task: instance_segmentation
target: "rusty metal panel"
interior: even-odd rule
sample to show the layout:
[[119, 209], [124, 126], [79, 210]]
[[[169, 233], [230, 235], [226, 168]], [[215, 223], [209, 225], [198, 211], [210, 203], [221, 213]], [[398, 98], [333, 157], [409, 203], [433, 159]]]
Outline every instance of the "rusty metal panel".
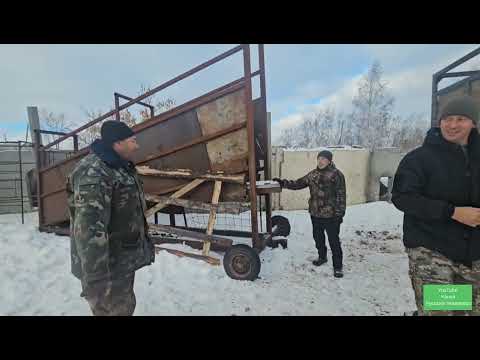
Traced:
[[[202, 131], [202, 135], [208, 135], [228, 128], [238, 124], [242, 124], [246, 122], [245, 92], [242, 89], [211, 102], [202, 106], [197, 109], [198, 120]], [[224, 171], [228, 173], [248, 172], [248, 141], [246, 129], [242, 129], [208, 142], [206, 145], [208, 155], [211, 165], [212, 171]]]
[[[244, 90], [229, 93], [194, 109], [174, 116], [166, 121], [159, 122], [136, 133], [137, 141], [141, 147], [133, 159], [135, 163], [144, 161], [143, 165], [158, 169], [188, 169], [199, 172], [222, 171], [226, 173], [248, 173], [248, 149], [247, 128], [241, 128], [233, 132], [224, 134], [217, 138], [182, 149], [161, 157], [155, 157], [163, 152], [187, 144], [204, 136], [208, 136], [246, 122], [246, 112]], [[65, 188], [66, 178], [75, 165], [85, 154], [52, 167], [41, 173], [42, 179], [42, 199], [44, 206], [44, 223], [48, 225], [57, 224], [68, 220], [67, 197]], [[177, 190], [187, 183], [187, 180], [175, 179], [155, 178], [142, 176], [146, 193], [167, 195]], [[248, 197], [244, 186], [237, 184], [225, 184], [219, 201], [246, 201]], [[185, 198], [210, 203], [213, 192], [213, 183], [206, 182], [183, 197]]]
[[[194, 110], [176, 116], [166, 121], [157, 124], [136, 134], [137, 140], [141, 148], [133, 160], [136, 163], [152, 157], [161, 152], [189, 142], [201, 136], [202, 134], [195, 111]], [[174, 168], [183, 168], [201, 171], [207, 171], [210, 166], [205, 146], [206, 145], [200, 144], [195, 146], [147, 163], [145, 165], [160, 169]]]
[[[201, 172], [206, 172], [210, 170], [210, 164], [205, 144], [200, 144], [184, 149], [166, 156], [146, 162], [144, 165], [157, 169], [189, 169]], [[140, 146], [143, 147], [143, 143], [139, 142]]]
[[67, 194], [65, 190], [58, 193], [51, 195], [44, 199], [44, 218], [45, 224], [50, 225], [55, 225], [70, 221], [69, 220], [67, 201]]
[[73, 159], [70, 161], [64, 162], [59, 166], [51, 168], [41, 174], [42, 179], [41, 184], [42, 184], [41, 188], [42, 200], [44, 208], [43, 211], [43, 216], [45, 224], [55, 224], [69, 220], [68, 215], [67, 200], [67, 196], [65, 188], [67, 176], [73, 169], [79, 159]]
[[59, 190], [65, 187], [66, 177], [73, 168], [75, 164], [74, 162], [68, 162], [60, 166], [52, 168], [42, 173], [42, 186], [41, 190], [43, 195]]
[[241, 89], [197, 108], [198, 119], [203, 135], [208, 135], [230, 127], [234, 125], [246, 122], [245, 99], [243, 88]]
[[247, 129], [244, 128], [233, 133], [221, 137], [221, 138], [211, 141], [206, 144], [207, 149], [212, 171], [222, 171], [233, 174], [243, 172], [248, 172], [248, 150]]
[[[137, 134], [137, 140], [142, 149], [135, 160], [141, 161], [156, 154], [206, 135], [210, 135], [245, 121], [245, 108], [242, 104], [243, 98], [243, 92], [236, 91], [201, 106], [197, 109], [175, 117], [166, 122], [159, 123]], [[195, 145], [166, 156], [149, 161], [143, 164], [158, 169], [188, 169], [201, 172], [216, 171], [224, 171], [228, 173], [248, 172], [248, 153], [246, 129], [242, 129], [206, 143]], [[147, 193], [159, 193], [170, 189], [174, 191], [188, 182], [184, 180], [141, 177]], [[220, 201], [245, 201], [245, 192], [243, 185], [230, 184], [223, 187]], [[206, 182], [183, 197], [186, 198], [210, 203], [213, 191], [213, 184]], [[165, 142], [160, 134], [167, 134]]]

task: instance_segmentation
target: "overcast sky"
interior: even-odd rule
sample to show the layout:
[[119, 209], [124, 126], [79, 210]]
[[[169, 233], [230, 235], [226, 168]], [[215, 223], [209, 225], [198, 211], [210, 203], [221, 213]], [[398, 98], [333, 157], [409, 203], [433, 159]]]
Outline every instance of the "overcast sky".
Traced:
[[[141, 85], [154, 87], [236, 45], [183, 44], [179, 45], [0, 45], [0, 133], [7, 133], [9, 140], [24, 138], [27, 124], [26, 106], [36, 106], [57, 113], [64, 113], [66, 118], [81, 124], [86, 121], [85, 110], [108, 111], [113, 105], [113, 92], [117, 91], [133, 97], [139, 94]], [[375, 59], [381, 61], [391, 94], [396, 98], [395, 111], [400, 114], [421, 113], [430, 114], [431, 88], [431, 77], [433, 73], [477, 47], [473, 44], [437, 45], [285, 45], [265, 45], [268, 110], [272, 113], [272, 134], [274, 138], [286, 127], [296, 125], [311, 109], [333, 104], [339, 110], [348, 111], [359, 79]], [[167, 97], [174, 98], [178, 104], [242, 76], [243, 66], [240, 52], [230, 60], [218, 64], [187, 80], [182, 81], [170, 89], [161, 92], [155, 97], [157, 101]], [[256, 46], [252, 46], [252, 53], [255, 58], [252, 63], [253, 72], [258, 68]], [[480, 67], [480, 62], [476, 59], [462, 68]], [[258, 83], [255, 84], [254, 94], [258, 94]]]

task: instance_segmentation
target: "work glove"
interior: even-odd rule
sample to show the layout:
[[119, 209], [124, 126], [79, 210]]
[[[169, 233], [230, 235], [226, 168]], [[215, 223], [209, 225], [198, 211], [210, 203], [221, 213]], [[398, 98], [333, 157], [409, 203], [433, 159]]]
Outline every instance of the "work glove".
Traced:
[[273, 178], [272, 180], [277, 182], [279, 183], [281, 188], [283, 188], [285, 183], [285, 181], [279, 178]]

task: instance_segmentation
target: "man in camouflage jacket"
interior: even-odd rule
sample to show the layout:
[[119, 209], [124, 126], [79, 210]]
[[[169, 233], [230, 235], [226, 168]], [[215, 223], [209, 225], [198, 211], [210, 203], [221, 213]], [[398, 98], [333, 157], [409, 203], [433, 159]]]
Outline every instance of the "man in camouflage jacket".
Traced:
[[324, 232], [327, 232], [329, 242], [332, 253], [332, 259], [335, 277], [342, 277], [343, 257], [339, 236], [340, 228], [346, 209], [346, 192], [345, 179], [343, 173], [337, 169], [332, 161], [333, 155], [330, 151], [324, 150], [319, 153], [317, 158], [318, 164], [317, 168], [313, 170], [303, 177], [297, 180], [293, 181], [278, 179], [273, 179], [279, 182], [282, 188], [293, 190], [298, 190], [309, 187], [310, 192], [309, 207], [313, 228], [313, 235], [318, 252], [319, 258], [313, 261], [314, 265], [318, 266], [327, 262], [327, 249], [325, 245], [325, 237]]
[[70, 217], [71, 251], [71, 261], [72, 273], [81, 280], [82, 290], [81, 296], [86, 298], [94, 315], [121, 315], [128, 316], [133, 314], [136, 304], [135, 294], [133, 289], [135, 271], [154, 262], [154, 247], [148, 236], [148, 227], [144, 214], [146, 206], [142, 184], [131, 161], [132, 155], [138, 147], [133, 131], [124, 123], [117, 121], [106, 121], [101, 128], [102, 140], [96, 140], [91, 146], [91, 153], [81, 160], [68, 177], [67, 182], [68, 201]]

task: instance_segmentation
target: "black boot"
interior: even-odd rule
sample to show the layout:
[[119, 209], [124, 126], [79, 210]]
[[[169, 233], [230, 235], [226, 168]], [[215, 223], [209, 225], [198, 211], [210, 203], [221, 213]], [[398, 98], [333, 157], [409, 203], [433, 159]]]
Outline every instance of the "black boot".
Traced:
[[334, 277], [338, 278], [342, 278], [343, 277], [343, 273], [342, 269], [334, 269]]
[[313, 265], [318, 266], [323, 265], [321, 264], [327, 263], [327, 258], [320, 258], [319, 256], [319, 258], [313, 261]]

